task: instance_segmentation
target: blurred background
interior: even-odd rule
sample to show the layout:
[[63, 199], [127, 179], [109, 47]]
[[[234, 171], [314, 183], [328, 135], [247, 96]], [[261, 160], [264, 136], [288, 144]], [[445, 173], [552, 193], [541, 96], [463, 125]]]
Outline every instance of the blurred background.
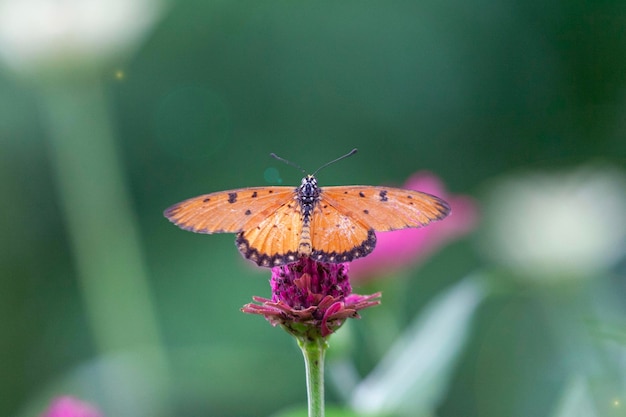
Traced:
[[[416, 173], [427, 171], [441, 196], [454, 201], [450, 226], [432, 229], [432, 244], [389, 237], [387, 258], [354, 270], [354, 290], [361, 294], [383, 291], [383, 305], [366, 311], [332, 337], [327, 366], [327, 403], [340, 415], [527, 417], [626, 416], [626, 399], [626, 3], [622, 1], [351, 1], [294, 2], [290, 1], [0, 0], [0, 350], [0, 416], [39, 416], [53, 397], [70, 394], [96, 405], [106, 416], [295, 416], [306, 404], [303, 362], [294, 340], [262, 319], [238, 311], [253, 295], [270, 296], [269, 273], [244, 260], [234, 246], [234, 235], [197, 235], [179, 230], [161, 216], [167, 206], [196, 195], [238, 187], [299, 184], [301, 172], [268, 157], [271, 151], [311, 171], [357, 146], [359, 154], [321, 171], [319, 184], [402, 184]], [[410, 253], [395, 261], [394, 244]]]

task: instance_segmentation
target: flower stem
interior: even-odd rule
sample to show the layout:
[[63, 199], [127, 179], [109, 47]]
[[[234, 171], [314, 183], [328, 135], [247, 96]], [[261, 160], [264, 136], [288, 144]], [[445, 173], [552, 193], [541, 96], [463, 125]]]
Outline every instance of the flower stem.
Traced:
[[324, 358], [327, 345], [325, 338], [317, 337], [312, 339], [298, 338], [298, 343], [303, 353], [305, 361], [308, 402], [308, 417], [324, 417]]
[[[41, 109], [49, 136], [49, 150], [52, 170], [68, 230], [68, 235], [86, 311], [97, 351], [102, 355], [112, 355], [146, 347], [140, 355], [146, 370], [150, 370], [150, 386], [167, 393], [169, 378], [167, 358], [163, 348], [158, 322], [141, 244], [141, 239], [122, 162], [119, 156], [114, 127], [106, 92], [97, 75], [83, 74], [65, 79], [52, 81], [41, 86]], [[102, 366], [103, 385], [114, 410], [129, 410], [136, 406], [136, 400], [128, 392], [128, 387], [119, 383], [129, 375], [120, 367]], [[158, 407], [166, 407], [167, 398], [162, 394]]]

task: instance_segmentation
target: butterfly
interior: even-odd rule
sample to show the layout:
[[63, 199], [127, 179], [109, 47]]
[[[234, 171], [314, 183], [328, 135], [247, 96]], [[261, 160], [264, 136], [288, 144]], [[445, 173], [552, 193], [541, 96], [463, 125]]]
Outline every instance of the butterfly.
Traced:
[[[376, 243], [376, 232], [423, 227], [450, 214], [450, 207], [445, 201], [435, 196], [422, 192], [382, 186], [341, 186], [319, 187], [315, 176], [319, 170], [339, 160], [354, 154], [357, 150], [353, 148], [351, 152], [324, 165], [312, 174], [304, 176], [299, 187], [273, 186], [244, 188], [201, 195], [173, 205], [164, 211], [164, 216], [182, 229], [198, 233], [237, 233], [236, 245], [244, 257], [263, 267], [274, 267], [296, 262], [301, 258], [308, 257], [315, 261], [327, 263], [342, 263], [366, 256], [374, 250]], [[272, 153], [275, 158], [304, 170], [298, 166]]]

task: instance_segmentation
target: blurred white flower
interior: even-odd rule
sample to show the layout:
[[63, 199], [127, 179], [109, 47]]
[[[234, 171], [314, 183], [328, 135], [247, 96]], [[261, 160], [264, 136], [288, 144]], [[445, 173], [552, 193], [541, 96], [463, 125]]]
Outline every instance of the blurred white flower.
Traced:
[[483, 248], [492, 259], [527, 277], [560, 279], [587, 277], [610, 268], [626, 251], [626, 180], [623, 173], [615, 169], [595, 167], [588, 167], [572, 171], [553, 173], [533, 172], [501, 180], [495, 185], [487, 202], [484, 215], [485, 229]]
[[0, 57], [15, 70], [28, 72], [42, 68], [64, 68], [72, 66], [98, 65], [101, 61], [126, 51], [136, 45], [159, 16], [162, 4], [156, 0], [0, 0]]

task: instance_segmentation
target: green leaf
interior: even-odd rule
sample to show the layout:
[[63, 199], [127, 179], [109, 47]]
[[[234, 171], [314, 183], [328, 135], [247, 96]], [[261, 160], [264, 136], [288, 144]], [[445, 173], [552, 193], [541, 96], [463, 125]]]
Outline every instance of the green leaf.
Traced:
[[369, 415], [383, 413], [405, 415], [413, 417], [420, 415], [431, 415], [434, 408], [438, 405], [448, 386], [450, 375], [466, 341], [470, 328], [471, 320], [477, 307], [487, 294], [481, 276], [471, 276], [464, 279], [431, 302], [386, 354], [376, 368], [357, 386], [352, 395], [351, 404], [356, 411]]
[[581, 376], [574, 376], [566, 386], [560, 401], [551, 417], [600, 417], [594, 406], [587, 380]]

